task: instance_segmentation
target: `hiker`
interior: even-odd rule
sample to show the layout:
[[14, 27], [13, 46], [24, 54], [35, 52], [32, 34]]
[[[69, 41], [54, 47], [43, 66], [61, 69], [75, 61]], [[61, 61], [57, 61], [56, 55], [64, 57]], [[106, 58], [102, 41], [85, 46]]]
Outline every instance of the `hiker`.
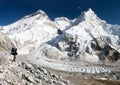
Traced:
[[17, 48], [13, 48], [12, 46], [11, 53], [10, 54], [14, 56], [13, 61], [17, 60], [16, 59], [17, 52]]

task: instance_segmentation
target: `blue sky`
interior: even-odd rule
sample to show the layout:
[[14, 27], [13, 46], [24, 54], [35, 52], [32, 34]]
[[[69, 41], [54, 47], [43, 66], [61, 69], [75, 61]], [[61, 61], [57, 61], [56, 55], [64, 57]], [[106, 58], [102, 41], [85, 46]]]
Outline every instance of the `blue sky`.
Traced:
[[107, 21], [108, 23], [113, 24], [119, 24], [120, 26], [120, 0], [0, 0], [0, 25], [7, 25], [14, 22], [18, 20], [24, 16], [32, 13], [35, 12], [40, 9], [44, 10], [52, 20], [53, 19], [56, 17], [65, 16], [63, 17], [68, 17], [69, 19], [73, 19], [77, 17], [81, 14], [81, 12], [85, 11], [89, 8], [92, 8], [95, 13], [102, 19]]

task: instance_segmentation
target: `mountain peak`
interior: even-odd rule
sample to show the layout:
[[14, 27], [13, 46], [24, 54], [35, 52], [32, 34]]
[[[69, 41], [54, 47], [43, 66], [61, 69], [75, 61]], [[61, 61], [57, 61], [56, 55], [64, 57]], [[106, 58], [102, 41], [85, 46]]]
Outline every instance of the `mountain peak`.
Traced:
[[25, 16], [25, 18], [34, 17], [32, 16], [40, 15], [44, 17], [48, 17], [46, 13], [42, 10], [38, 10], [38, 11], [29, 15]]
[[95, 14], [93, 10], [90, 8], [84, 13], [89, 14]]
[[102, 23], [106, 23], [106, 21], [100, 19], [96, 14], [90, 7], [87, 11], [83, 12], [82, 16], [84, 20], [88, 21], [86, 22], [98, 23], [98, 24]]
[[96, 18], [97, 16], [94, 11], [90, 8], [88, 10], [83, 13], [85, 19], [86, 18]]
[[46, 14], [43, 10], [39, 10], [35, 13], [38, 14], [46, 15]]
[[76, 25], [83, 21], [96, 21], [100, 20], [91, 8], [87, 9], [89, 10], [83, 12], [80, 16], [76, 18], [74, 23], [72, 24], [75, 25]]

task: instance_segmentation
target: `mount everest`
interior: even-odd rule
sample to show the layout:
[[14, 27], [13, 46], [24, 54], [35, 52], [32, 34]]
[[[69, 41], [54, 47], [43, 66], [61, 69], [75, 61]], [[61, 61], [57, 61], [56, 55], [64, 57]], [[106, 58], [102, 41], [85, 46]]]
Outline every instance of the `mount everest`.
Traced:
[[[82, 65], [86, 62], [94, 63], [109, 62], [113, 62], [118, 60], [120, 56], [120, 50], [119, 52], [120, 46], [120, 26], [116, 25], [107, 24], [105, 21], [98, 18], [96, 14], [91, 10], [93, 9], [89, 9], [89, 10], [84, 12], [78, 17], [73, 20], [69, 20], [68, 18], [64, 17], [55, 18], [55, 20], [54, 21], [50, 20], [50, 19], [44, 11], [40, 10], [39, 10], [35, 13], [26, 16], [12, 24], [5, 26], [1, 26], [1, 32], [5, 33], [12, 41], [12, 42], [18, 49], [18, 54], [21, 55], [27, 55], [28, 60], [33, 62], [31, 63], [36, 63], [41, 64], [39, 63], [42, 59], [42, 61], [63, 62], [71, 63], [72, 60], [74, 63], [74, 59], [76, 59], [75, 63]], [[58, 32], [59, 28], [62, 32], [62, 34], [59, 34]]]

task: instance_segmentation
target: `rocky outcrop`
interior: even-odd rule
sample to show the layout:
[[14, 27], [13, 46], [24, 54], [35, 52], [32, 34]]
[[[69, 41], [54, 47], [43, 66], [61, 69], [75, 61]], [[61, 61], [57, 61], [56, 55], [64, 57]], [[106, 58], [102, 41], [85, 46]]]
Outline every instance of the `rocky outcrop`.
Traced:
[[43, 85], [42, 84], [48, 85], [50, 84], [53, 85], [57, 85], [59, 83], [63, 84], [67, 84], [67, 82], [57, 75], [48, 71], [48, 70], [38, 65], [30, 65], [32, 64], [22, 62], [20, 66], [20, 67], [24, 68], [27, 72], [28, 73], [23, 73], [22, 76], [22, 78], [28, 81], [28, 82], [34, 84], [32, 85], [37, 84]]
[[98, 55], [99, 55], [100, 60], [104, 60], [108, 62], [115, 62], [120, 58], [120, 54], [119, 51], [118, 51], [110, 46], [108, 43], [107, 45], [105, 45], [103, 49], [101, 49]]
[[42, 67], [37, 65], [33, 65], [28, 63], [23, 62], [19, 64], [18, 64], [14, 62], [12, 64], [8, 63], [10, 64], [7, 63], [6, 65], [1, 65], [0, 68], [0, 84], [5, 85], [27, 85], [25, 84], [30, 85], [59, 85], [57, 84], [62, 85], [68, 85], [67, 81], [55, 74], [50, 72], [46, 69]]
[[[93, 38], [93, 40], [87, 44], [87, 40], [86, 43], [85, 41], [83, 45], [86, 44], [88, 45], [86, 47], [85, 45], [83, 49], [82, 47], [84, 46], [81, 46], [82, 45], [81, 42], [79, 39], [80, 38], [76, 35], [77, 36], [74, 36], [70, 34], [63, 34], [59, 40], [56, 40], [56, 41], [53, 45], [57, 47], [59, 50], [63, 52], [66, 51], [68, 56], [71, 57], [80, 58], [82, 56], [86, 56], [86, 53], [90, 55], [96, 54], [94, 55], [98, 56], [99, 60], [110, 61], [110, 62], [113, 61], [111, 62], [117, 61], [120, 57], [120, 52], [114, 48], [111, 44], [106, 41], [104, 41], [98, 38], [97, 40], [97, 38]], [[94, 56], [93, 59], [95, 58]], [[87, 59], [86, 61], [88, 61]]]

